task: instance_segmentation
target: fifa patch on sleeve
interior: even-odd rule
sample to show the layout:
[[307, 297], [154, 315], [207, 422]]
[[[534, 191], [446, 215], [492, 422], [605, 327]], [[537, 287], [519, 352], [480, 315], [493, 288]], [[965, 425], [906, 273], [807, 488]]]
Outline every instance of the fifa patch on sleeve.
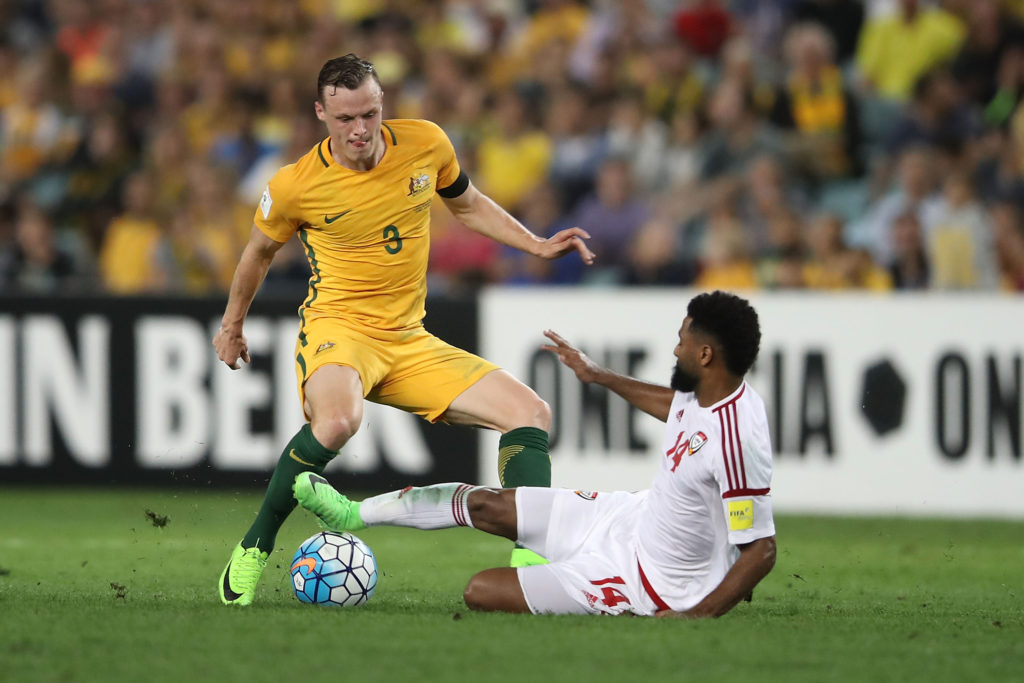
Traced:
[[736, 531], [753, 528], [754, 521], [753, 500], [728, 501], [729, 530]]
[[269, 186], [267, 186], [262, 195], [259, 206], [265, 219], [269, 219], [270, 210], [273, 203], [269, 190]]

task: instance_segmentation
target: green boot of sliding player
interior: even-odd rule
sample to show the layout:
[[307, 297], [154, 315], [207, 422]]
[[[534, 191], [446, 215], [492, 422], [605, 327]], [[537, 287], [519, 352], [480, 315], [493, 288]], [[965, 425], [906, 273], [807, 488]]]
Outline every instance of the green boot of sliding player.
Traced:
[[516, 568], [547, 564], [550, 562], [547, 559], [535, 552], [526, 548], [522, 547], [517, 544], [512, 551], [509, 563], [509, 567]]
[[356, 531], [366, 528], [359, 515], [360, 503], [352, 501], [332, 487], [325, 478], [308, 470], [297, 475], [293, 487], [294, 496], [300, 505], [317, 516], [323, 526], [331, 531]]

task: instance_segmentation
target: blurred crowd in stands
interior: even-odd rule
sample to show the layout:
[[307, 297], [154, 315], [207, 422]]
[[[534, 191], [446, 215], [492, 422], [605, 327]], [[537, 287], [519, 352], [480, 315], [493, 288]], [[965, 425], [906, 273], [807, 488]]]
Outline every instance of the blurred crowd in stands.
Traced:
[[[433, 294], [460, 294], [485, 284], [690, 285], [705, 288], [1024, 291], [1024, 0], [294, 0], [5, 0], [0, 9], [0, 293], [216, 294], [226, 291], [262, 190], [279, 166], [294, 161], [327, 134], [313, 112], [316, 77], [322, 62], [351, 51], [374, 62], [384, 85], [386, 118], [429, 118], [445, 128], [473, 182], [540, 235], [576, 224], [589, 231], [599, 264], [585, 269], [575, 257], [547, 263], [502, 247], [456, 223], [440, 201], [434, 202], [429, 283]], [[296, 239], [275, 260], [264, 291], [301, 299], [310, 271]]]

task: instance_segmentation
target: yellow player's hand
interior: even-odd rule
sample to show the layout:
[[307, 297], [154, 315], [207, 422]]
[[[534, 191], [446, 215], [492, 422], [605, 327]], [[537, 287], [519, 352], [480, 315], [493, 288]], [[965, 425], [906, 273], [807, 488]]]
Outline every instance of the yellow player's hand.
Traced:
[[219, 359], [234, 370], [240, 369], [239, 360], [249, 363], [250, 359], [246, 338], [240, 329], [232, 330], [221, 327], [216, 334], [212, 342]]
[[576, 250], [585, 264], [590, 265], [595, 261], [595, 254], [586, 246], [585, 239], [590, 239], [590, 235], [584, 230], [578, 227], [573, 227], [561, 231], [542, 241], [537, 255], [542, 258], [549, 259], [557, 258]]

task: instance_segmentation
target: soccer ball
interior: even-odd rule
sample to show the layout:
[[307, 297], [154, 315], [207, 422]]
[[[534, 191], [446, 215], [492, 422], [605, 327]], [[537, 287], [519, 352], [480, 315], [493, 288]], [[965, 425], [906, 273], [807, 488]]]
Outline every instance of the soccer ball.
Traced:
[[350, 533], [322, 531], [303, 542], [293, 557], [290, 572], [295, 593], [299, 600], [305, 603], [333, 606], [356, 606], [366, 603], [374, 593], [378, 578], [374, 554], [364, 542]]

